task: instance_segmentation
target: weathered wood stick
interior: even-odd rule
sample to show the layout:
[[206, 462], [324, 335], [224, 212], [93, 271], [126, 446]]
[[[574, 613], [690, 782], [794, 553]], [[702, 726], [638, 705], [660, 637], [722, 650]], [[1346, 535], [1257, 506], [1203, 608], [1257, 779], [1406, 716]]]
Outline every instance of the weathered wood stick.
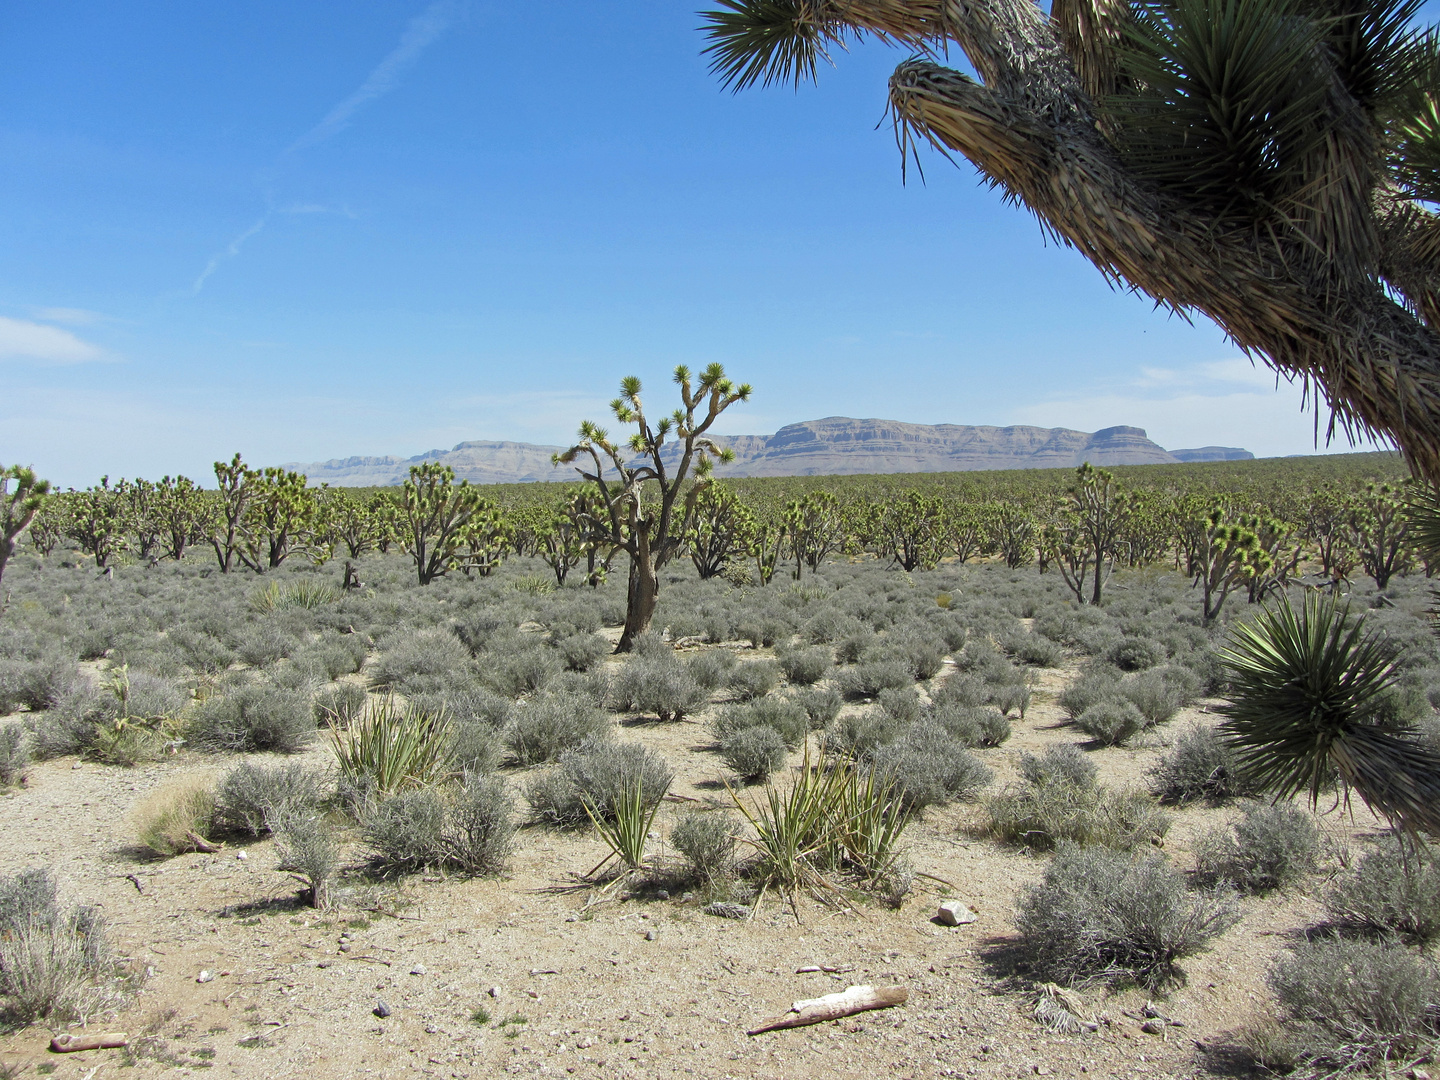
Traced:
[[52, 1038], [50, 1046], [51, 1051], [57, 1053], [67, 1053], [97, 1049], [119, 1048], [128, 1045], [128, 1036], [121, 1031], [101, 1034], [76, 1036], [69, 1033], [63, 1033]]
[[763, 1023], [746, 1033], [752, 1036], [775, 1030], [805, 1026], [842, 1018], [866, 1011], [887, 1008], [903, 1004], [908, 1000], [908, 990], [904, 987], [874, 987], [866, 985], [849, 986], [845, 991], [816, 998], [795, 1001], [789, 1013]]
[[196, 851], [204, 853], [215, 853], [222, 850], [223, 845], [216, 844], [202, 837], [192, 830], [187, 832], [187, 838], [191, 843]]

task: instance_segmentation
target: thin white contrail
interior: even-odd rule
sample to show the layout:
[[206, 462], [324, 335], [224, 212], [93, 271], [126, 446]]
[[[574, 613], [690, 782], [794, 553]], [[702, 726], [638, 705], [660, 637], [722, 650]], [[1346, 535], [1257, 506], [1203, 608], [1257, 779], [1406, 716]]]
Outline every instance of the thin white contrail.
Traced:
[[[398, 44], [371, 72], [358, 89], [339, 103], [317, 124], [288, 147], [281, 155], [282, 159], [327, 140], [347, 127], [357, 112], [397, 87], [403, 74], [418, 60], [425, 50], [450, 27], [458, 8], [457, 0], [435, 0], [408, 22]], [[206, 282], [222, 264], [237, 256], [245, 243], [263, 229], [274, 211], [272, 209], [213, 256], [191, 286], [191, 295], [198, 294]]]
[[454, 0], [437, 0], [409, 21], [398, 45], [376, 66], [358, 89], [338, 104], [314, 127], [294, 142], [286, 151], [287, 155], [322, 142], [344, 129], [359, 110], [393, 90], [406, 70], [416, 62], [427, 48], [447, 30], [454, 18], [456, 7]]

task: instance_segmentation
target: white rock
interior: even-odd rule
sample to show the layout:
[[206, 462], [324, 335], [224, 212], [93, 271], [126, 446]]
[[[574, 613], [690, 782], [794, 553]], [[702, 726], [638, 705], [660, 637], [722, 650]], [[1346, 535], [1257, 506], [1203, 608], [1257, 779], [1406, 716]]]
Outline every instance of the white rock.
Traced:
[[427, 970], [423, 964], [416, 964], [411, 970], [410, 974], [415, 975], [423, 975], [427, 974]]
[[238, 851], [236, 855], [237, 860], [244, 861], [248, 859], [248, 854], [243, 851]]
[[935, 920], [945, 926], [957, 926], [974, 922], [979, 917], [967, 905], [957, 900], [948, 900], [940, 903]]
[[208, 970], [202, 970], [197, 977], [196, 981], [199, 983], [207, 983], [213, 980], [215, 976]]

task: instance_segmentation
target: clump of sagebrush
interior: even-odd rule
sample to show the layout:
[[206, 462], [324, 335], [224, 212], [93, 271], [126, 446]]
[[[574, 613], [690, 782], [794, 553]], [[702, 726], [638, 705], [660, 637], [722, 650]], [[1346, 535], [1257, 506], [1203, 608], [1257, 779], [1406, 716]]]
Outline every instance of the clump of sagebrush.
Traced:
[[1120, 698], [1114, 698], [1096, 702], [1085, 709], [1074, 721], [1077, 726], [1103, 745], [1112, 746], [1123, 744], [1148, 727], [1145, 716], [1131, 702]]
[[780, 671], [773, 662], [766, 660], [756, 660], [738, 664], [729, 674], [728, 687], [737, 700], [746, 701], [762, 698], [773, 690], [778, 683]]
[[24, 779], [30, 761], [28, 742], [24, 728], [18, 723], [0, 724], [0, 788], [21, 783]]
[[221, 751], [244, 752], [266, 751], [294, 753], [303, 749], [316, 734], [315, 718], [305, 693], [259, 682], [240, 685], [205, 702], [190, 729], [191, 740], [201, 748]]
[[1119, 684], [1119, 694], [1130, 704], [1139, 711], [1149, 727], [1170, 721], [1184, 704], [1188, 697], [1184, 683], [1170, 676], [1170, 672], [1186, 670], [1170, 667], [1152, 669], [1127, 676]]
[[635, 656], [624, 666], [611, 685], [612, 699], [618, 709], [654, 715], [662, 721], [677, 721], [703, 707], [709, 701], [709, 693], [665, 645], [666, 652]]
[[792, 700], [805, 711], [812, 731], [823, 729], [837, 717], [843, 705], [843, 700], [837, 691], [832, 688], [808, 687], [795, 693]]
[[175, 781], [158, 789], [139, 804], [134, 813], [137, 836], [141, 843], [159, 855], [168, 856], [199, 850], [215, 850], [206, 837], [213, 827], [216, 804], [215, 790], [208, 778], [190, 777]]
[[736, 666], [736, 658], [730, 650], [721, 648], [713, 648], [702, 651], [693, 656], [686, 662], [685, 667], [698, 686], [708, 691], [716, 690], [725, 683], [730, 673]]
[[278, 822], [275, 831], [278, 869], [291, 873], [305, 886], [305, 899], [313, 908], [322, 909], [329, 907], [329, 886], [340, 866], [340, 848], [334, 828], [318, 813], [297, 810]]
[[908, 812], [915, 813], [929, 806], [944, 804], [953, 800], [973, 798], [993, 780], [993, 772], [940, 724], [928, 719], [913, 723], [893, 743], [876, 747], [869, 755], [876, 774], [890, 784]]
[[670, 843], [685, 858], [694, 877], [702, 882], [711, 883], [727, 878], [734, 870], [739, 829], [737, 821], [727, 812], [705, 812], [690, 810], [679, 820], [670, 833]]
[[1064, 650], [1058, 643], [1040, 633], [1018, 630], [1006, 636], [1001, 643], [1006, 652], [1018, 662], [1034, 667], [1051, 668], [1058, 667], [1064, 658]]
[[1176, 962], [1198, 952], [1239, 918], [1234, 905], [1223, 893], [1193, 893], [1183, 879], [1158, 853], [1137, 858], [1103, 846], [1084, 847], [1068, 843], [1061, 845], [1040, 883], [1029, 888], [1019, 901], [1016, 922], [1022, 938], [1022, 949], [1032, 972], [1040, 978], [1072, 986], [1101, 980], [1117, 984], [1133, 983], [1155, 991], [1184, 978]]
[[268, 765], [246, 761], [236, 765], [223, 776], [215, 792], [214, 820], [216, 828], [257, 837], [275, 830], [279, 822], [287, 818], [314, 810], [325, 798], [323, 777], [299, 763]]
[[363, 837], [377, 864], [386, 869], [406, 872], [438, 864], [441, 857], [445, 818], [444, 798], [435, 787], [426, 786], [407, 789], [380, 800], [369, 807], [361, 823]]
[[553, 645], [562, 659], [565, 667], [574, 671], [587, 671], [602, 661], [611, 651], [610, 643], [600, 635], [586, 632], [574, 634], [553, 640]]
[[662, 799], [673, 781], [673, 770], [659, 753], [637, 742], [626, 742], [593, 736], [580, 745], [561, 754], [557, 766], [534, 778], [525, 788], [525, 795], [536, 817], [545, 823], [564, 828], [582, 827], [594, 816], [604, 818], [610, 817], [615, 803], [639, 786], [642, 802], [649, 807]]
[[510, 786], [504, 778], [475, 773], [466, 773], [461, 784], [450, 795], [445, 829], [442, 835], [446, 859], [451, 864], [471, 873], [497, 873], [503, 870], [512, 849], [516, 824]]
[[1086, 788], [1095, 786], [1098, 775], [1098, 768], [1092, 760], [1073, 743], [1050, 744], [1039, 756], [1022, 751], [1018, 769], [1024, 781], [1036, 785], [1061, 780], [1065, 781], [1077, 787]]
[[1264, 1064], [1285, 1070], [1302, 1069], [1309, 1075], [1335, 1076], [1380, 1068], [1399, 1062], [1409, 1062], [1433, 1050], [1440, 1039], [1440, 1015], [1435, 1007], [1440, 998], [1440, 974], [1434, 961], [1396, 943], [1335, 937], [1301, 942], [1273, 968], [1268, 979], [1286, 1017], [1279, 1040], [1272, 1039], [1259, 1049]]
[[774, 728], [764, 724], [738, 729], [723, 736], [720, 741], [720, 756], [727, 766], [740, 780], [753, 783], [764, 780], [784, 765], [788, 751], [785, 738]]
[[24, 707], [37, 712], [51, 707], [80, 676], [78, 666], [73, 658], [52, 653], [31, 657], [22, 655], [0, 658], [0, 715]]
[[1397, 934], [1425, 946], [1440, 938], [1440, 851], [1427, 843], [1387, 836], [1379, 841], [1327, 891], [1323, 901], [1332, 920], [1383, 934]]
[[1063, 841], [1129, 850], [1160, 840], [1169, 829], [1170, 819], [1146, 792], [1131, 790], [1112, 790], [1091, 780], [1082, 783], [1062, 772], [1035, 772], [1035, 778], [1008, 786], [985, 801], [987, 833], [1001, 840], [1047, 851]]
[[565, 666], [556, 650], [548, 647], [537, 635], [497, 635], [477, 659], [482, 681], [493, 690], [513, 698], [523, 694], [534, 693], [547, 687], [561, 672]]
[[118, 1001], [120, 985], [110, 953], [103, 916], [95, 907], [77, 906], [66, 910], [59, 905], [55, 882], [47, 869], [29, 869], [10, 876], [0, 876], [0, 1017], [23, 1025], [43, 1018], [55, 1021], [80, 1020]]
[[363, 687], [355, 683], [341, 683], [323, 688], [315, 695], [313, 709], [317, 723], [347, 728], [362, 715], [368, 702], [368, 695]]
[[610, 721], [603, 711], [586, 698], [576, 695], [547, 694], [534, 697], [515, 709], [503, 738], [517, 764], [531, 765], [555, 760], [568, 750], [610, 729]]
[[894, 660], [874, 660], [860, 663], [839, 673], [836, 680], [838, 688], [845, 697], [853, 699], [877, 697], [881, 690], [908, 687], [913, 684], [914, 679], [909, 669], [901, 662]]
[[780, 667], [788, 681], [793, 685], [810, 686], [827, 675], [833, 666], [831, 649], [811, 646], [798, 648], [780, 652], [777, 657]]
[[470, 672], [473, 668], [471, 657], [462, 642], [447, 628], [399, 631], [386, 641], [370, 668], [370, 683], [375, 689], [404, 691], [414, 684], [436, 680], [453, 679], [456, 672]]
[[1203, 798], [1216, 802], [1236, 797], [1259, 794], [1247, 780], [1239, 767], [1237, 754], [1233, 744], [1213, 728], [1197, 723], [1186, 729], [1152, 769], [1152, 787], [1156, 795], [1167, 802], [1184, 803]]
[[1002, 713], [994, 707], [969, 707], [954, 705], [940, 705], [932, 708], [928, 714], [931, 719], [942, 726], [955, 738], [968, 747], [998, 747], [1009, 738], [1012, 732], [1012, 722]]
[[1111, 664], [1123, 671], [1139, 671], [1151, 668], [1164, 662], [1167, 654], [1163, 645], [1149, 638], [1135, 637], [1126, 637], [1117, 641], [1106, 650], [1105, 659]]
[[920, 718], [922, 708], [920, 700], [913, 688], [888, 689], [881, 690], [876, 701], [882, 711], [902, 724], [908, 724]]
[[1115, 667], [1106, 664], [1090, 663], [1085, 666], [1078, 677], [1071, 681], [1059, 695], [1058, 702], [1070, 719], [1077, 720], [1087, 710], [1098, 703], [1113, 700], [1119, 695], [1120, 673]]
[[837, 718], [826, 730], [824, 744], [826, 751], [856, 760], [868, 760], [879, 747], [893, 743], [905, 728], [905, 724], [882, 709], [866, 708]]
[[1240, 821], [1202, 837], [1196, 848], [1197, 878], [1211, 884], [1227, 884], [1247, 892], [1262, 893], [1291, 885], [1316, 868], [1320, 849], [1319, 832], [1311, 815], [1289, 802], [1275, 805], [1255, 802], [1245, 806]]
[[768, 727], [776, 731], [782, 738], [786, 746], [793, 747], [803, 741], [810, 729], [809, 719], [803, 708], [794, 701], [778, 697], [768, 697], [744, 704], [728, 706], [719, 710], [711, 720], [709, 726], [716, 738], [722, 741], [731, 735], [747, 728]]

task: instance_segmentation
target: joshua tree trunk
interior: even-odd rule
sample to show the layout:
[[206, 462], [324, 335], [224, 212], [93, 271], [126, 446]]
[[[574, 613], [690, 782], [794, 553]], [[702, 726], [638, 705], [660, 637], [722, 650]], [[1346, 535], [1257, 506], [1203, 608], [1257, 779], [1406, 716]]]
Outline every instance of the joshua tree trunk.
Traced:
[[657, 599], [659, 583], [647, 537], [642, 531], [638, 537], [637, 549], [631, 556], [627, 598], [627, 609], [623, 632], [617, 647], [617, 652], [628, 652], [632, 650], [637, 639], [648, 631], [652, 621]]

